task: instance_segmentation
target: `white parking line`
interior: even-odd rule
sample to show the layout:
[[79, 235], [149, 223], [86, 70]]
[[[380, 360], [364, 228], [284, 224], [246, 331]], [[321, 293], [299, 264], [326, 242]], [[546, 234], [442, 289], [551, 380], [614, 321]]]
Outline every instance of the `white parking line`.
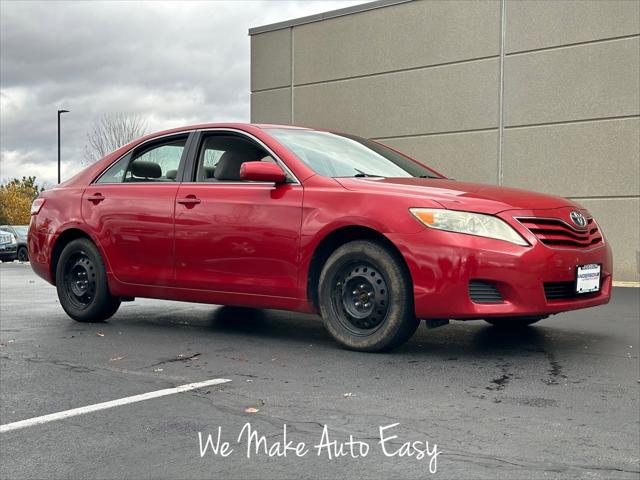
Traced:
[[177, 387], [154, 391], [146, 393], [100, 403], [72, 409], [19, 421], [3, 425], [0, 425], [0, 433], [6, 432], [68, 418], [93, 412], [147, 400], [215, 385], [230, 382], [230, 379], [212, 379], [206, 381], [182, 385]]

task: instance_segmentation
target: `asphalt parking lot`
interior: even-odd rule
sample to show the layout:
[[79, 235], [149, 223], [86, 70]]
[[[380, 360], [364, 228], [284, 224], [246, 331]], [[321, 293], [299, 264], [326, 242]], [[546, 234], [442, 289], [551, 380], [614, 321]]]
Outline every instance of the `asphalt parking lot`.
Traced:
[[[559, 315], [519, 332], [504, 333], [482, 322], [458, 323], [430, 331], [423, 326], [409, 343], [391, 354], [367, 354], [344, 351], [333, 342], [317, 317], [277, 311], [263, 311], [149, 300], [125, 303], [115, 317], [105, 324], [80, 324], [69, 319], [59, 306], [54, 288], [34, 275], [28, 264], [0, 264], [0, 388], [0, 424], [4, 424], [209, 379], [225, 379], [229, 382], [0, 433], [0, 478], [427, 478], [435, 464], [439, 478], [639, 478], [640, 289], [616, 288], [611, 305]], [[307, 455], [256, 453], [247, 458], [247, 437], [237, 438], [247, 421], [271, 446], [283, 440], [283, 425], [287, 424], [287, 441], [306, 442]], [[232, 450], [226, 457], [208, 450], [202, 457], [198, 432], [217, 441], [218, 428]], [[370, 445], [366, 456], [343, 445], [345, 456], [328, 458], [334, 447], [351, 438]], [[420, 457], [402, 444], [427, 441], [431, 454]], [[380, 428], [399, 423], [383, 431], [384, 443], [380, 445]]]

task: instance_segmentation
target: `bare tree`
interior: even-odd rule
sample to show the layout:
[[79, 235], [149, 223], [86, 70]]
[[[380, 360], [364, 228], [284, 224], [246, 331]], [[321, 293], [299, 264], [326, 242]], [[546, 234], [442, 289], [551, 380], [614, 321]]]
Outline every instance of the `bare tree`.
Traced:
[[114, 114], [106, 114], [99, 118], [94, 124], [91, 131], [87, 135], [87, 143], [84, 148], [84, 158], [86, 163], [89, 164], [94, 162], [124, 145], [146, 133], [146, 121], [137, 115], [124, 113], [116, 113]]

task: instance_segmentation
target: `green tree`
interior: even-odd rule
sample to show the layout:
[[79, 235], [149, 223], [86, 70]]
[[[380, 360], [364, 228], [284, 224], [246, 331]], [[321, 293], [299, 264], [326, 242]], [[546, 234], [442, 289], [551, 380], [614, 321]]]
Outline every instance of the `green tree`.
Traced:
[[29, 223], [30, 219], [30, 208], [33, 201], [44, 188], [36, 184], [36, 176], [28, 176], [21, 179], [15, 178], [0, 186], [0, 224], [24, 225]]

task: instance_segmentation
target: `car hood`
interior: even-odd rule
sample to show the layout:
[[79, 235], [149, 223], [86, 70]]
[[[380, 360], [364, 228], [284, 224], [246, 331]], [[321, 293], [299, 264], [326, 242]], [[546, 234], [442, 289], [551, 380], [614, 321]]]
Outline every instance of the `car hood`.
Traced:
[[[436, 202], [448, 209], [473, 211], [482, 213], [495, 214], [503, 211], [517, 209], [549, 209], [565, 207], [583, 208], [570, 200], [560, 197], [518, 189], [482, 184], [461, 182], [447, 179], [413, 178], [335, 178], [346, 189], [356, 191], [369, 191], [373, 193], [384, 193], [404, 195]], [[417, 202], [416, 207], [422, 206]]]

